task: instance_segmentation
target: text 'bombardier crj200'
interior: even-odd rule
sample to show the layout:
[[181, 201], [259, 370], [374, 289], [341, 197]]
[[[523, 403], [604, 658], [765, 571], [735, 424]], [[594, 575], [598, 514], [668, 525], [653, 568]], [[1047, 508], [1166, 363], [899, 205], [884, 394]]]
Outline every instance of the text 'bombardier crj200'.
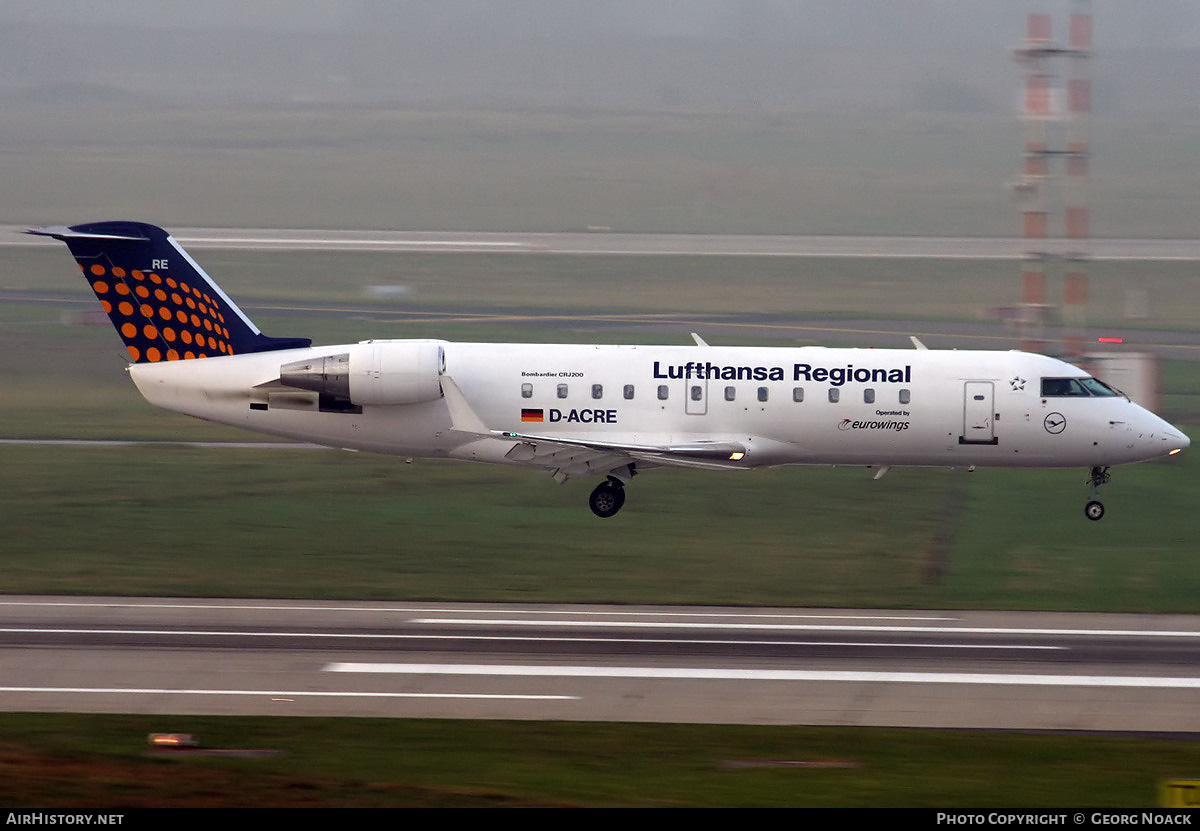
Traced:
[[694, 346], [628, 346], [458, 343], [435, 340], [371, 340], [314, 348], [309, 339], [266, 337], [167, 232], [150, 224], [103, 222], [30, 230], [65, 242], [126, 346], [133, 381], [151, 404], [216, 422], [330, 446], [389, 454], [518, 465], [549, 470], [558, 482], [585, 476], [605, 477], [590, 495], [590, 509], [601, 518], [617, 514], [626, 499], [624, 489], [635, 474], [660, 465], [735, 471], [788, 464], [855, 464], [885, 469], [897, 466], [1087, 467], [1092, 491], [1085, 515], [1096, 521], [1105, 511], [1094, 495], [1112, 466], [1175, 454], [1191, 443], [1182, 432], [1072, 364], [1020, 351], [940, 351], [803, 347], [769, 348]]

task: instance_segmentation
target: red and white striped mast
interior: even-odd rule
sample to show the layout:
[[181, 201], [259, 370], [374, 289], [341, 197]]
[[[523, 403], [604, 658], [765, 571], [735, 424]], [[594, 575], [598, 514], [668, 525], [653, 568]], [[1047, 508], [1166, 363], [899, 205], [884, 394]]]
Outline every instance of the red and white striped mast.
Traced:
[[[1053, 42], [1051, 16], [1039, 13], [1029, 14], [1026, 43], [1014, 53], [1026, 70], [1021, 116], [1025, 122], [1024, 168], [1015, 190], [1023, 198], [1022, 219], [1023, 256], [1022, 273], [1022, 347], [1030, 351], [1045, 351], [1044, 321], [1047, 309], [1047, 264], [1058, 260], [1063, 263], [1063, 303], [1060, 316], [1066, 329], [1064, 349], [1068, 355], [1081, 355], [1085, 339], [1089, 224], [1088, 199], [1088, 178], [1090, 162], [1088, 131], [1091, 97], [1090, 62], [1092, 51], [1092, 20], [1089, 0], [1073, 0], [1066, 47]], [[1061, 199], [1064, 220], [1061, 235], [1057, 240], [1050, 236], [1052, 208], [1048, 198]], [[1062, 90], [1057, 87], [1054, 66], [1060, 59], [1069, 62], [1064, 111]], [[1065, 177], [1060, 183], [1057, 179], [1059, 157], [1065, 161]], [[1064, 123], [1066, 128], [1051, 135], [1050, 124]]]

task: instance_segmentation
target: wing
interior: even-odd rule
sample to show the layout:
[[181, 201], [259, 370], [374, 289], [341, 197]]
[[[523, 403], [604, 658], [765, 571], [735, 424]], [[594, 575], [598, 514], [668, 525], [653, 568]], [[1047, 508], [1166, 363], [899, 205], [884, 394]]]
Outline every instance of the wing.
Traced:
[[592, 439], [581, 439], [559, 436], [543, 436], [506, 431], [492, 431], [492, 435], [499, 438], [516, 440], [533, 447], [556, 446], [594, 452], [622, 454], [630, 458], [680, 466], [724, 469], [742, 467], [737, 464], [745, 455], [745, 447], [734, 442], [702, 441], [685, 444], [666, 444], [662, 445], [630, 444]]
[[745, 469], [741, 461], [746, 455], [745, 446], [733, 441], [698, 441], [680, 444], [639, 444], [608, 441], [591, 437], [575, 437], [559, 435], [541, 435], [489, 429], [472, 409], [453, 379], [443, 375], [442, 386], [454, 431], [472, 435], [516, 442], [505, 456], [512, 461], [544, 467], [555, 471], [555, 478], [560, 481], [585, 475], [605, 473], [635, 461], [651, 464], [710, 469]]

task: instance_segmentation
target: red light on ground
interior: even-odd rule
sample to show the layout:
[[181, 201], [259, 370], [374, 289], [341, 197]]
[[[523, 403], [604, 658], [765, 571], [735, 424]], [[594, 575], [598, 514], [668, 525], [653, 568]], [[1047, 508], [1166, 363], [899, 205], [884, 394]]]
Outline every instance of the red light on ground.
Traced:
[[1123, 338], [1109, 337], [1101, 337], [1096, 340], [1100, 343], [1123, 343]]

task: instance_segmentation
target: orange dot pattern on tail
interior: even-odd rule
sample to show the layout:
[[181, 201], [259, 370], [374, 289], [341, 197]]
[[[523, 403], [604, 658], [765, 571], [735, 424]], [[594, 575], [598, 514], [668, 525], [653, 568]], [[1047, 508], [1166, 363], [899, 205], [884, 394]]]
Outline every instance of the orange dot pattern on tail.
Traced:
[[135, 362], [146, 361], [151, 362], [193, 359], [234, 354], [220, 299], [215, 299], [199, 287], [156, 273], [93, 264], [87, 267], [81, 266], [103, 308], [120, 334], [131, 357]]

